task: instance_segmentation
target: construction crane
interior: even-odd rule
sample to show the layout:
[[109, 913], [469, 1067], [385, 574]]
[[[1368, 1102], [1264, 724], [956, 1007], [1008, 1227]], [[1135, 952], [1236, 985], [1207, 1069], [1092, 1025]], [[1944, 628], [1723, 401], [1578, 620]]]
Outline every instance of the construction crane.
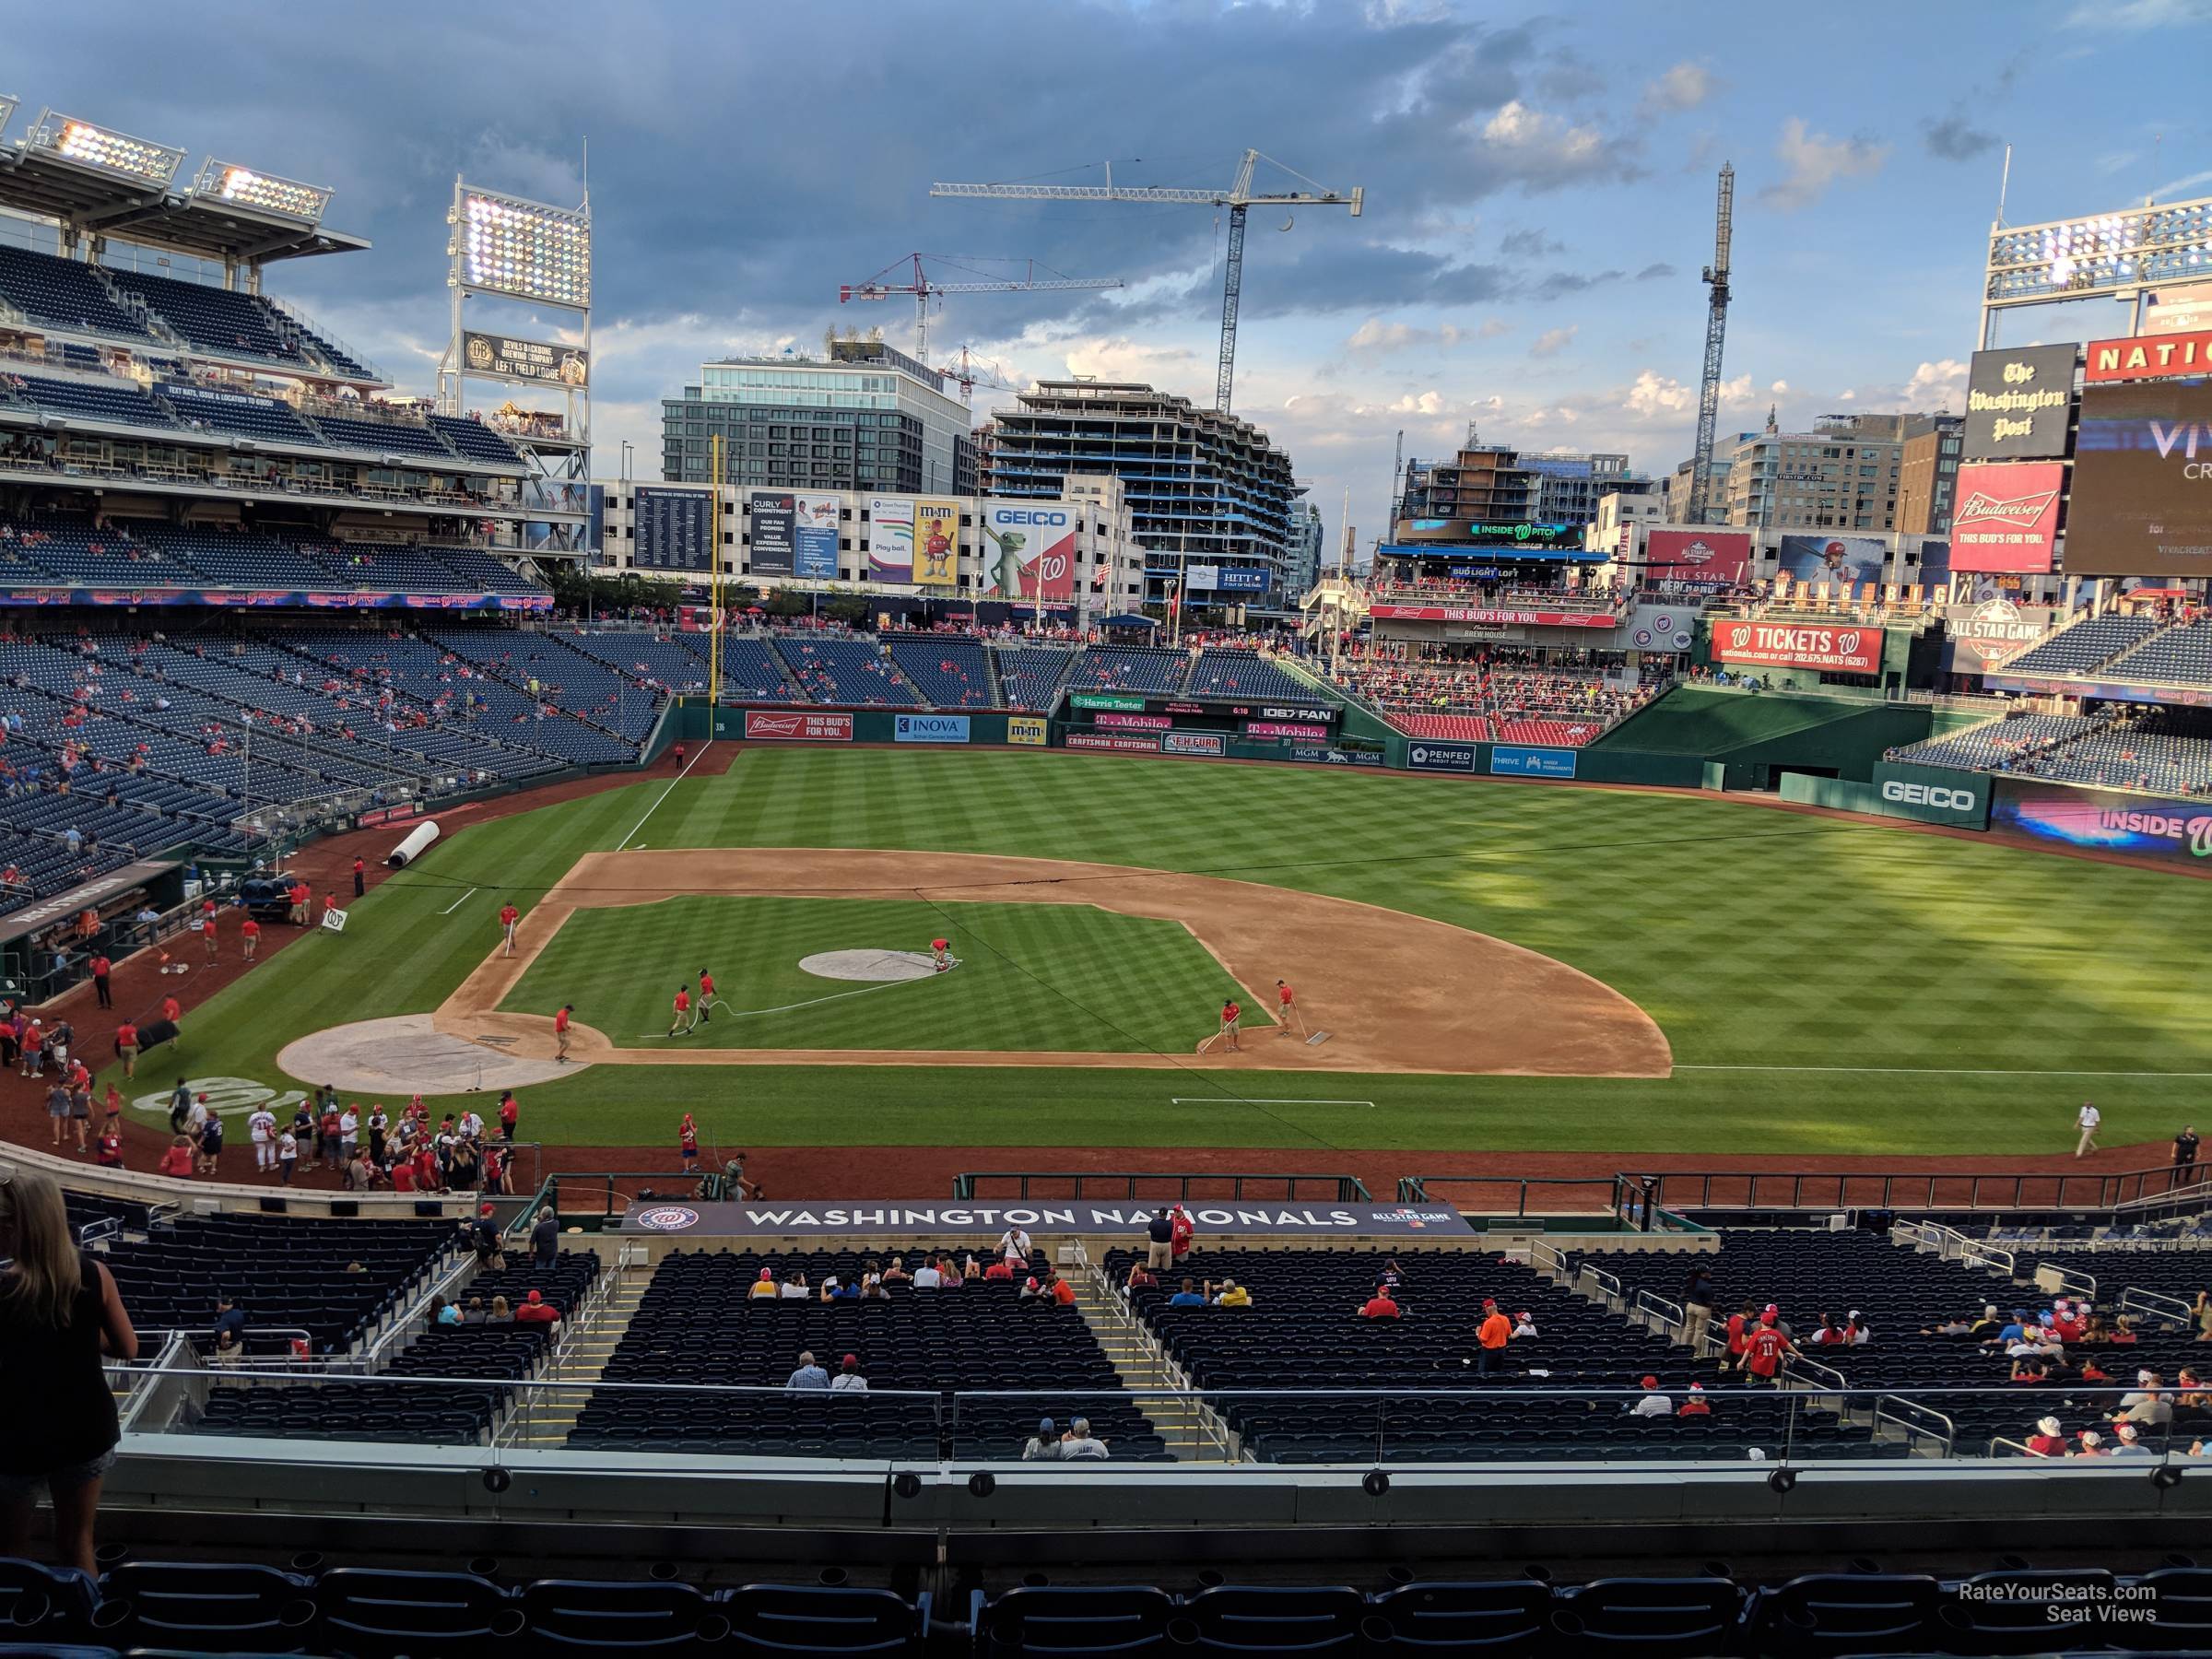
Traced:
[[1730, 265], [1734, 178], [1732, 164], [1724, 163], [1719, 173], [1716, 215], [1716, 249], [1713, 264], [1704, 269], [1701, 278], [1710, 288], [1710, 303], [1688, 521], [1694, 524], [1705, 524], [1709, 509], [1722, 369], [1726, 312], [1730, 298]]
[[[925, 363], [927, 314], [931, 299], [942, 295], [996, 292], [1087, 290], [1123, 288], [1122, 280], [1073, 278], [1031, 261], [986, 261], [986, 263], [1020, 263], [1026, 271], [1020, 279], [994, 279], [989, 273], [959, 262], [962, 256], [928, 255], [917, 252], [900, 259], [862, 284], [840, 286], [839, 302], [885, 300], [895, 295], [912, 295], [916, 303], [916, 328], [913, 357]], [[924, 270], [924, 259], [969, 271], [980, 280], [946, 282], [933, 281]], [[911, 264], [911, 282], [887, 281], [892, 276], [907, 274]]]
[[[1355, 218], [1363, 212], [1364, 186], [1354, 186], [1347, 194], [1329, 189], [1253, 149], [1244, 150], [1234, 182], [1225, 190], [1116, 186], [1112, 180], [1112, 164], [1107, 162], [1104, 186], [1077, 186], [1029, 183], [932, 183], [932, 196], [1018, 200], [1204, 205], [1230, 209], [1215, 410], [1227, 415], [1230, 410], [1246, 219], [1251, 206], [1347, 206]], [[1310, 192], [1253, 192], [1254, 168], [1262, 159], [1313, 187]], [[1296, 223], [1292, 216], [1279, 229], [1287, 231]]]
[[945, 365], [935, 371], [941, 375], [955, 381], [959, 385], [962, 401], [970, 401], [974, 387], [981, 385], [993, 390], [1023, 391], [1026, 387], [1005, 379], [1003, 367], [997, 363], [971, 358], [969, 346], [963, 344], [958, 363]]

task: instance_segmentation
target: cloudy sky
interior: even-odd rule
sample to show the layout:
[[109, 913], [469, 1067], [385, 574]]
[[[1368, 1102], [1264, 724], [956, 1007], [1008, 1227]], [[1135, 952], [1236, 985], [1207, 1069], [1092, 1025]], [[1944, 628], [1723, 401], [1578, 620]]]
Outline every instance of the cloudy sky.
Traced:
[[[1125, 281], [1113, 292], [951, 298], [931, 324], [932, 356], [943, 363], [964, 344], [1015, 382], [1071, 373], [1147, 381], [1208, 402], [1214, 382], [1223, 222], [1209, 207], [933, 201], [932, 180], [1096, 182], [1225, 185], [1247, 146], [1331, 188], [1366, 187], [1367, 212], [1253, 210], [1247, 254], [1236, 406], [1285, 444], [1335, 535], [1346, 486], [1363, 545], [1380, 525], [1396, 431], [1415, 455], [1446, 453], [1477, 419], [1484, 436], [1533, 448], [1616, 449], [1657, 473], [1687, 455], [1694, 421], [1716, 169], [1732, 159], [1738, 189], [1724, 431], [1858, 408], [1959, 407], [2005, 144], [2014, 147], [2007, 219], [2017, 223], [2212, 191], [2211, 0], [2024, 0], [2013, 5], [1583, 5], [1549, 11], [1410, 0], [1225, 5], [1206, 0], [913, 0], [895, 6], [323, 2], [285, 22], [266, 8], [195, 0], [190, 27], [148, 0], [40, 8], [12, 27], [0, 88], [24, 100], [9, 137], [42, 105], [336, 189], [330, 222], [374, 241], [373, 252], [278, 267], [269, 281], [411, 391], [427, 391], [448, 329], [443, 219], [453, 177], [558, 203], [580, 198], [586, 139], [596, 234], [599, 471], [631, 440], [641, 477], [658, 470], [658, 399], [731, 350], [818, 348], [826, 327], [877, 324], [908, 345], [912, 303], [839, 307], [836, 292], [909, 253], [1035, 258], [1065, 274]], [[2018, 340], [2117, 332], [2109, 308], [2015, 324]], [[487, 308], [486, 326], [529, 321]]]

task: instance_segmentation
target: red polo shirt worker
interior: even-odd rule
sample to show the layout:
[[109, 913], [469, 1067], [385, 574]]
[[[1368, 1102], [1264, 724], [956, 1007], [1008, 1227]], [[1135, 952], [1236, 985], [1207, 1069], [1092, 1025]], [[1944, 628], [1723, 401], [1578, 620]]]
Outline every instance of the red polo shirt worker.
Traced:
[[510, 901], [500, 910], [498, 917], [502, 932], [505, 955], [511, 957], [515, 954], [516, 932], [521, 912]]

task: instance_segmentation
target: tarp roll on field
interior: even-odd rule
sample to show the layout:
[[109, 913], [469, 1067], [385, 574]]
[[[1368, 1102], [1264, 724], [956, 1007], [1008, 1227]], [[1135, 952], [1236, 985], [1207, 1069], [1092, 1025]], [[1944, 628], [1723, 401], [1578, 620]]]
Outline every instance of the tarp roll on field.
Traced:
[[384, 861], [394, 869], [404, 868], [423, 853], [438, 838], [440, 832], [436, 822], [426, 820], [415, 828], [394, 850]]

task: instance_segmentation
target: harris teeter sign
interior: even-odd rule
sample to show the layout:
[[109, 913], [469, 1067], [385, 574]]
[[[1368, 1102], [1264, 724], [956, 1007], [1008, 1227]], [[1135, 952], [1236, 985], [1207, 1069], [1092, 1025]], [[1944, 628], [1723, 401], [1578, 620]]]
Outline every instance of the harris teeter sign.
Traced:
[[[1086, 1235], [1131, 1234], [1147, 1225], [1162, 1207], [1140, 1203], [1041, 1202], [1007, 1205], [885, 1201], [840, 1206], [777, 1206], [720, 1202], [640, 1200], [629, 1206], [619, 1226], [623, 1233], [712, 1237], [864, 1236], [912, 1232], [997, 1232], [1011, 1226]], [[1219, 1237], [1469, 1235], [1473, 1230], [1457, 1210], [1443, 1205], [1324, 1205], [1288, 1203], [1185, 1204], [1185, 1209], [1201, 1233]]]

